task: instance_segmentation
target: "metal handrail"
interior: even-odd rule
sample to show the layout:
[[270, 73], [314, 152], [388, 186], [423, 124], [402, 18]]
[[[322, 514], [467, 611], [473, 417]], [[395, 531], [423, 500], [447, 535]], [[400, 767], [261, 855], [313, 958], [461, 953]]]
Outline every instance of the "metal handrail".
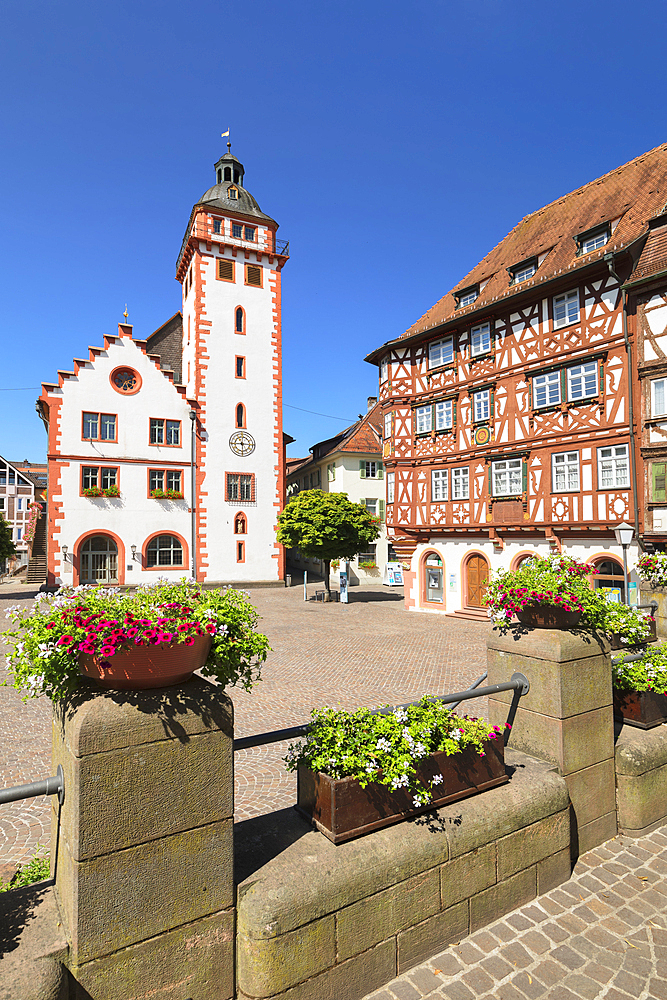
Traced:
[[9, 787], [0, 789], [0, 804], [8, 803], [35, 796], [44, 795], [57, 795], [60, 805], [64, 803], [65, 789], [63, 766], [59, 764], [55, 776], [51, 776], [41, 780], [17, 786]]
[[[513, 720], [519, 698], [528, 693], [531, 685], [523, 673], [515, 672], [509, 681], [487, 686], [482, 688], [476, 687], [489, 675], [486, 673], [476, 681], [472, 687], [461, 692], [431, 698], [427, 700], [432, 703], [441, 702], [455, 707], [462, 701], [507, 691], [514, 691], [515, 695], [510, 710], [510, 715]], [[253, 748], [307, 735], [310, 723], [305, 723], [290, 728], [234, 739], [234, 751]], [[405, 709], [421, 704], [420, 700], [376, 710], [373, 714], [388, 715], [397, 708]]]

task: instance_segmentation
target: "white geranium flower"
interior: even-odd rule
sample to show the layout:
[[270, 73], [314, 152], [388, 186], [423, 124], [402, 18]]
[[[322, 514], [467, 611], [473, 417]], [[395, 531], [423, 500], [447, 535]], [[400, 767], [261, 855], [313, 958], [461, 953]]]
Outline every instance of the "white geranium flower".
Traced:
[[444, 779], [443, 778], [442, 774], [439, 773], [433, 776], [432, 783], [434, 785], [438, 785], [442, 783]]
[[377, 741], [376, 746], [378, 750], [387, 752], [391, 750], [391, 745], [390, 741], [383, 737]]
[[408, 718], [407, 711], [401, 708], [396, 708], [393, 713], [395, 718], [399, 722], [407, 722]]

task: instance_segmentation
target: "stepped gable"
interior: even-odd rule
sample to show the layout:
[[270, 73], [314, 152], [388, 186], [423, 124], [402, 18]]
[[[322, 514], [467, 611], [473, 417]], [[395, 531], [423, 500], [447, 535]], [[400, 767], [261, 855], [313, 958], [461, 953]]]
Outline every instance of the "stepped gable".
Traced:
[[[528, 215], [450, 291], [403, 334], [391, 343], [422, 333], [454, 319], [459, 321], [496, 301], [506, 299], [569, 271], [574, 272], [609, 253], [626, 248], [645, 233], [648, 221], [664, 211], [667, 194], [667, 143], [656, 148]], [[599, 224], [617, 222], [610, 240], [603, 248], [581, 257], [576, 256], [575, 236]], [[507, 268], [532, 257], [542, 258], [534, 278], [510, 287]], [[454, 292], [477, 284], [482, 285], [479, 296], [472, 305], [457, 310]]]
[[[173, 371], [162, 368], [160, 355], [154, 353], [150, 350], [148, 340], [140, 340], [134, 339], [132, 333], [133, 329], [132, 325], [118, 323], [118, 336], [107, 334], [103, 337], [104, 347], [89, 346], [89, 359], [73, 358], [73, 370], [58, 370], [58, 382], [42, 382], [43, 392], [48, 393], [62, 387], [65, 381], [78, 376], [80, 370], [85, 369], [88, 364], [94, 364], [97, 358], [123, 337], [129, 338], [153, 363], [158, 371], [173, 384], [176, 389], [182, 396], [186, 396], [186, 387], [176, 383]], [[158, 333], [164, 328], [160, 327], [155, 333]], [[171, 323], [173, 318], [166, 323]]]

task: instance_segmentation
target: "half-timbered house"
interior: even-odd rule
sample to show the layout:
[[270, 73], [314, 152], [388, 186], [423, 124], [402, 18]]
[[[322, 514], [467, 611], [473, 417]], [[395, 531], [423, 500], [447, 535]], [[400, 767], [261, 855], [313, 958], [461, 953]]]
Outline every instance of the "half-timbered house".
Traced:
[[[598, 564], [597, 585], [623, 590], [622, 561], [612, 528], [623, 520], [634, 524], [639, 546], [647, 532], [667, 542], [667, 291], [645, 293], [638, 313], [633, 281], [642, 262], [656, 288], [656, 270], [667, 269], [667, 227], [660, 221], [667, 203], [667, 145], [663, 145], [525, 217], [464, 279], [403, 334], [367, 355], [378, 367], [387, 491], [386, 517], [389, 539], [408, 567], [406, 574], [406, 605], [413, 609], [481, 616], [485, 585], [491, 569], [514, 568], [531, 553], [565, 552]], [[648, 473], [651, 516], [646, 515], [641, 429], [642, 407], [652, 392], [656, 403], [644, 446], [654, 448], [658, 461]], [[638, 322], [645, 331], [639, 367], [654, 365], [658, 377], [642, 388], [637, 365]]]

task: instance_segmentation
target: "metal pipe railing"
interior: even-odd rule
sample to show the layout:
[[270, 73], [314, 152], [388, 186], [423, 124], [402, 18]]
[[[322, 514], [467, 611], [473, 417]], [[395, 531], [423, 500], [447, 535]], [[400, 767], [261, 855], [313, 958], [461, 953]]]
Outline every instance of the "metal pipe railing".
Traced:
[[[441, 702], [455, 707], [463, 701], [507, 691], [514, 691], [515, 695], [510, 708], [511, 723], [514, 717], [519, 698], [528, 693], [531, 685], [523, 673], [515, 672], [510, 681], [479, 688], [478, 685], [488, 676], [487, 672], [475, 682], [472, 687], [461, 692], [429, 698], [429, 703]], [[306, 723], [290, 728], [234, 739], [234, 751], [241, 750], [297, 738], [306, 735], [310, 724]], [[421, 700], [379, 709], [374, 714], [388, 715], [397, 708], [406, 709], [420, 704]]]
[[35, 796], [44, 795], [57, 795], [61, 806], [64, 802], [65, 788], [63, 767], [59, 763], [56, 775], [48, 777], [43, 780], [0, 789], [0, 804], [8, 803]]

